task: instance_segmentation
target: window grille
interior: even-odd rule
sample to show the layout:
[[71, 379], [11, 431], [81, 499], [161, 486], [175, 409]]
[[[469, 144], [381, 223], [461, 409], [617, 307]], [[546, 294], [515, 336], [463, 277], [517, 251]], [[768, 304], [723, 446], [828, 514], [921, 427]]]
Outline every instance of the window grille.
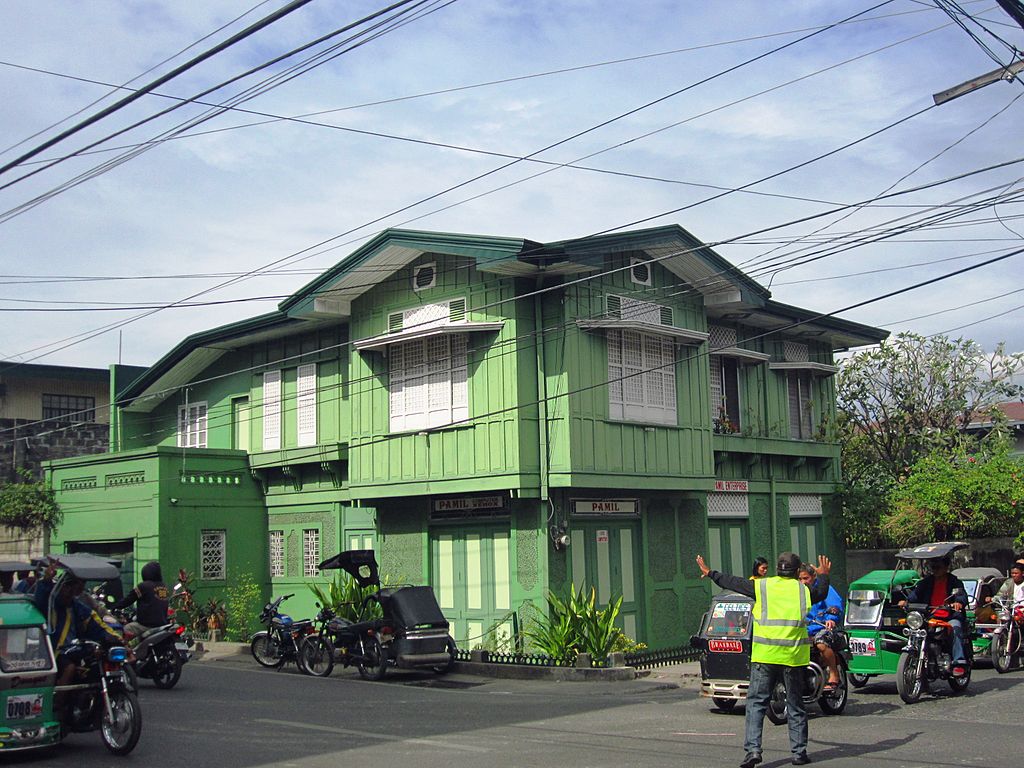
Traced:
[[205, 580], [224, 580], [226, 576], [226, 530], [202, 530], [201, 535], [201, 551], [200, 555], [201, 571], [201, 578]]
[[713, 325], [709, 327], [709, 345], [712, 352], [719, 350], [738, 346], [736, 329]]
[[281, 370], [265, 372], [263, 376], [263, 450], [275, 450], [281, 448]]
[[794, 439], [808, 439], [812, 437], [813, 420], [811, 390], [812, 382], [811, 374], [794, 371], [790, 371], [787, 376], [789, 415], [790, 437]]
[[270, 573], [271, 577], [285, 577], [285, 543], [283, 530], [271, 530], [269, 533], [269, 543]]
[[802, 494], [789, 494], [789, 509], [790, 517], [822, 517], [822, 500], [820, 495]]
[[178, 416], [177, 447], [202, 448], [207, 448], [207, 402], [198, 402], [179, 407]]
[[707, 511], [708, 517], [720, 517], [743, 518], [749, 517], [749, 498], [747, 493], [709, 493], [707, 499]]
[[298, 366], [297, 373], [297, 446], [311, 446], [317, 444], [317, 367], [315, 363]]
[[95, 397], [54, 394], [42, 394], [42, 420], [50, 420], [68, 423], [86, 423], [95, 421]]
[[675, 346], [671, 338], [660, 335], [609, 329], [607, 333], [608, 352], [609, 414], [611, 418], [632, 421], [672, 424], [677, 423], [675, 360]]
[[800, 343], [787, 341], [783, 343], [783, 354], [785, 362], [809, 362], [809, 352], [808, 345]]
[[320, 572], [317, 566], [321, 560], [320, 553], [320, 531], [317, 529], [305, 529], [303, 532], [303, 545], [304, 577], [318, 577]]

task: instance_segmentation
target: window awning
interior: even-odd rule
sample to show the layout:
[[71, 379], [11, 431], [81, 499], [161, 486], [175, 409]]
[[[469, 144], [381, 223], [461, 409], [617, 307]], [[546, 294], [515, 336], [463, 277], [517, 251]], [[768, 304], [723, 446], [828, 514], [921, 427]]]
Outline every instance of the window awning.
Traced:
[[727, 348], [713, 349], [710, 352], [711, 355], [738, 359], [743, 362], [753, 364], [766, 362], [770, 360], [771, 355], [737, 347], [725, 347]]
[[708, 340], [709, 333], [635, 320], [611, 319], [581, 319], [576, 321], [577, 326], [585, 330], [624, 330], [663, 335], [672, 337], [679, 343], [691, 345], [699, 345]]
[[807, 361], [799, 361], [795, 362], [769, 362], [769, 370], [788, 371], [792, 370], [805, 372], [815, 376], [825, 377], [834, 375], [838, 371], [838, 367], [822, 363]]
[[353, 345], [358, 351], [373, 351], [382, 352], [390, 345], [439, 336], [476, 332], [499, 332], [504, 326], [504, 320], [494, 322], [467, 322], [411, 329], [384, 334], [355, 341]]

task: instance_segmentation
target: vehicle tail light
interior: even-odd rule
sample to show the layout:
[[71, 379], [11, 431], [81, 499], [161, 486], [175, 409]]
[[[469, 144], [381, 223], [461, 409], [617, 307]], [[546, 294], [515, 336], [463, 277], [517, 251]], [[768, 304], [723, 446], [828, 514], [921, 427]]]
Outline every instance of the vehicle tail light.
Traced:
[[178, 625], [174, 630], [176, 635], [179, 636], [183, 635], [185, 631], [185, 629], [184, 625]]
[[389, 635], [393, 633], [393, 629], [389, 626], [383, 626], [380, 630], [380, 634], [387, 635]]

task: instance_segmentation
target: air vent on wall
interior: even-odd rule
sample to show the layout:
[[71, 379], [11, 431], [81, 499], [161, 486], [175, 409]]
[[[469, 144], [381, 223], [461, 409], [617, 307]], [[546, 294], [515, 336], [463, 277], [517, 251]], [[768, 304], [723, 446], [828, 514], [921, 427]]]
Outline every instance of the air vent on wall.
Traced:
[[434, 264], [426, 264], [415, 268], [413, 275], [413, 291], [420, 291], [433, 287], [436, 282], [436, 270]]
[[454, 299], [449, 302], [449, 322], [452, 323], [461, 322], [465, 320], [466, 312], [466, 299], [461, 298], [459, 299]]
[[632, 259], [630, 274], [633, 283], [647, 286], [651, 286], [651, 272], [650, 265], [643, 260], [637, 259]]
[[670, 307], [662, 306], [660, 309], [660, 324], [667, 326], [674, 326], [673, 309]]
[[388, 327], [387, 329], [389, 333], [400, 331], [403, 329], [403, 312], [396, 312], [388, 315]]
[[606, 295], [606, 313], [609, 318], [621, 319], [621, 297], [614, 295]]

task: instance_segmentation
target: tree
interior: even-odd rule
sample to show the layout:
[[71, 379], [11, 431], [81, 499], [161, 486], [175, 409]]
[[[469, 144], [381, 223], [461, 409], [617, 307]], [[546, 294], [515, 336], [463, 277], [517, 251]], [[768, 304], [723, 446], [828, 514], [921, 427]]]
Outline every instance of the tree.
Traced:
[[1013, 376], [1024, 369], [1024, 354], [1006, 354], [1002, 344], [989, 355], [974, 341], [902, 333], [876, 347], [856, 354], [843, 363], [837, 378], [837, 430], [842, 449], [844, 521], [847, 542], [854, 546], [874, 547], [884, 543], [885, 533], [880, 527], [882, 517], [889, 509], [891, 491], [919, 460], [937, 451], [940, 455], [977, 449], [980, 439], [967, 433], [965, 426], [981, 417], [995, 426], [981, 441], [998, 441], [1003, 432], [999, 427], [1005, 421], [995, 404], [1022, 394], [1022, 387], [1013, 383]]
[[63, 514], [55, 499], [55, 493], [46, 487], [43, 482], [33, 480], [31, 473], [24, 469], [18, 469], [21, 482], [11, 482], [0, 485], [0, 524], [14, 528], [28, 534], [48, 533], [53, 531], [63, 519]]

